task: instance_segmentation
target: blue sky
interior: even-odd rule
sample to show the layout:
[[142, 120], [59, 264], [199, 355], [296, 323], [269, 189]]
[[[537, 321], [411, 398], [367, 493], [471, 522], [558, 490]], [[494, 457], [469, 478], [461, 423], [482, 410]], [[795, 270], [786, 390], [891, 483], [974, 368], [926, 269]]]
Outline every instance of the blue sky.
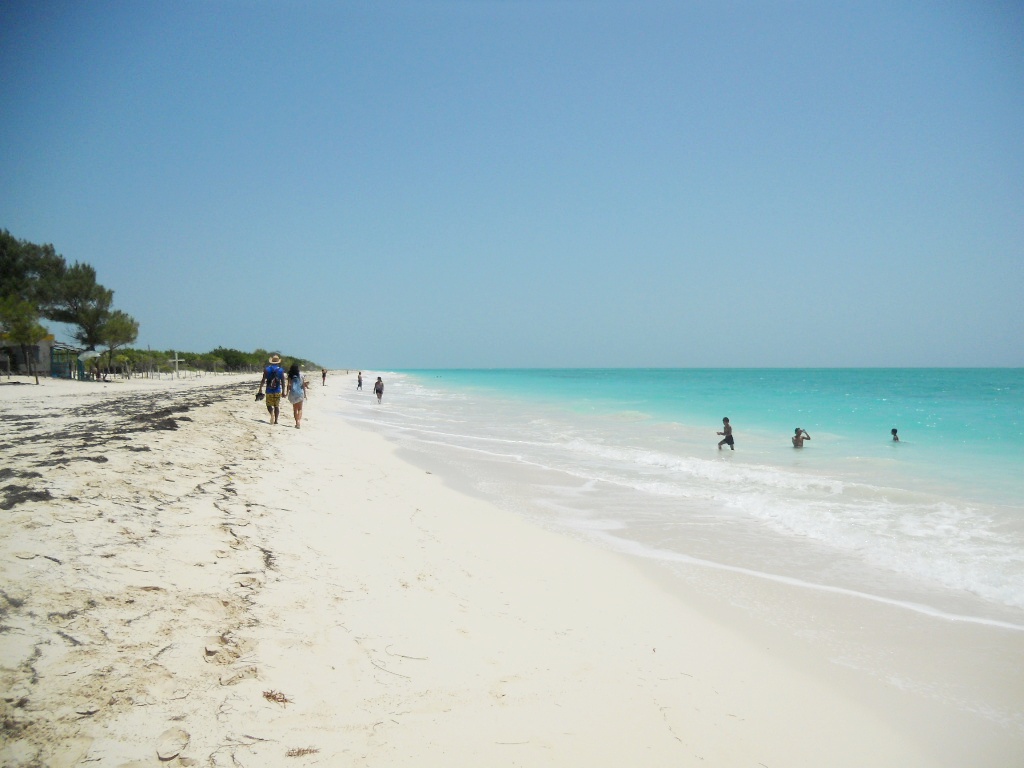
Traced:
[[0, 226], [29, 241], [53, 243], [69, 262], [86, 261], [141, 327], [138, 345], [204, 351], [217, 346], [280, 349], [332, 366], [373, 368], [550, 366], [1024, 366], [1024, 5], [1014, 2], [172, 2], [8, 2], [0, 6]]

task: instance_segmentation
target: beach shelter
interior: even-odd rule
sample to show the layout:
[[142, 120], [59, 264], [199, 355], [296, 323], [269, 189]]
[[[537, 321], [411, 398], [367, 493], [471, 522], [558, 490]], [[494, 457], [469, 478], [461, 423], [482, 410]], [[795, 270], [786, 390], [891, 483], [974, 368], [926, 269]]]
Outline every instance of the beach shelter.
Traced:
[[78, 379], [84, 378], [84, 366], [78, 357], [84, 350], [59, 342], [54, 342], [50, 352], [50, 375], [55, 378]]

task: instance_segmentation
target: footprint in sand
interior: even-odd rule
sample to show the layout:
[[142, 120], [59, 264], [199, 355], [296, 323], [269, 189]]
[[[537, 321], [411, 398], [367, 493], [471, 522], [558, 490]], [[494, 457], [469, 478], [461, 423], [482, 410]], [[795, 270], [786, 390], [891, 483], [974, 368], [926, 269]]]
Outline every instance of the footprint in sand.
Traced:
[[227, 686], [234, 685], [245, 680], [257, 677], [258, 671], [256, 667], [249, 667], [238, 672], [231, 674], [221, 676], [219, 681], [222, 686]]
[[179, 755], [188, 745], [190, 740], [190, 734], [180, 728], [171, 728], [162, 733], [158, 740], [157, 751], [158, 758], [162, 761], [168, 761], [173, 759]]

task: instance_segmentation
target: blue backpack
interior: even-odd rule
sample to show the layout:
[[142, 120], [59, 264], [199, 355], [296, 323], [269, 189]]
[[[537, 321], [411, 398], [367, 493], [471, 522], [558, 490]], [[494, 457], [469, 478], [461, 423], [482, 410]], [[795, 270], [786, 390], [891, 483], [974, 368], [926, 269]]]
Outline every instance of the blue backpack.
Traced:
[[266, 387], [268, 392], [275, 390], [279, 392], [283, 391], [284, 369], [277, 365], [270, 365], [265, 369], [266, 379]]

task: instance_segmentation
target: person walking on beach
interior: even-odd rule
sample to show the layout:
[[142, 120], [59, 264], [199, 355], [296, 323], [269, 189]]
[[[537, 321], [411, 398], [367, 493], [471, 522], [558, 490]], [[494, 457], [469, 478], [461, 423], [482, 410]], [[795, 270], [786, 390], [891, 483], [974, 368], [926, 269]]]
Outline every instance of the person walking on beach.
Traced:
[[278, 354], [274, 354], [269, 359], [268, 364], [265, 368], [260, 383], [260, 391], [263, 392], [265, 385], [265, 401], [271, 424], [278, 424], [280, 402], [283, 390], [285, 371], [280, 365], [281, 360]]
[[376, 381], [374, 385], [374, 392], [380, 405], [384, 389], [384, 385], [382, 381], [381, 377], [378, 376]]
[[322, 386], [326, 386], [326, 382], [327, 370], [326, 368], [322, 369]]
[[810, 440], [811, 436], [804, 430], [799, 427], [795, 428], [795, 433], [792, 439], [793, 446], [796, 448], [802, 448], [805, 440]]
[[357, 391], [361, 391], [362, 389], [362, 375], [361, 371], [359, 371], [357, 377]]
[[732, 433], [732, 427], [728, 417], [723, 417], [723, 431], [716, 433], [725, 437], [718, 444], [718, 449], [721, 450], [723, 445], [729, 445], [730, 449], [734, 451], [734, 439]]
[[897, 433], [897, 428], [892, 428], [891, 430], [892, 440], [895, 442], [899, 442], [900, 440]]
[[306, 389], [308, 385], [304, 377], [301, 373], [297, 363], [293, 363], [290, 367], [288, 373], [288, 390], [287, 397], [293, 408], [293, 415], [296, 428], [300, 428], [303, 410], [303, 405], [306, 395]]

